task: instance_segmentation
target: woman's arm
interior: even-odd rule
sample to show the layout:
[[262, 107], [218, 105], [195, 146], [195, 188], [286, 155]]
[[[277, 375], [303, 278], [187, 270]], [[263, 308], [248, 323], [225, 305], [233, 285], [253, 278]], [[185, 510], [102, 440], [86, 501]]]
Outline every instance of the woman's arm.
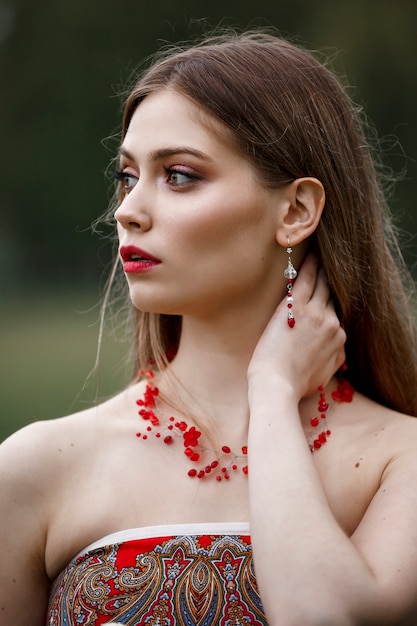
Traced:
[[45, 571], [46, 513], [45, 493], [50, 479], [47, 463], [42, 451], [42, 424], [33, 424], [14, 435], [0, 445], [0, 623], [9, 626], [21, 626], [26, 623], [32, 626], [45, 626], [49, 589], [49, 581]]
[[249, 370], [250, 431], [249, 436], [249, 468], [251, 530], [257, 579], [270, 626], [306, 626], [401, 625], [417, 623], [417, 488], [417, 455], [411, 447], [390, 463], [385, 472], [381, 486], [353, 537], [349, 539], [340, 528], [329, 507], [300, 423], [299, 400], [327, 382], [343, 361], [344, 334], [331, 307], [325, 282], [320, 275], [316, 283], [316, 265], [310, 257], [301, 271], [294, 289], [296, 324], [294, 329], [285, 328], [285, 304], [279, 307], [256, 349]]

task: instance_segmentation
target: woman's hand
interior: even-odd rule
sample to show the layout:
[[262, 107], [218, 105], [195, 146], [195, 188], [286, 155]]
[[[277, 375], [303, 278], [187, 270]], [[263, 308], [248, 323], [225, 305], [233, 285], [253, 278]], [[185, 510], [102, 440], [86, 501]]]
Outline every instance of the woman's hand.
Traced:
[[256, 374], [278, 378], [289, 385], [299, 399], [315, 392], [319, 385], [325, 385], [345, 361], [344, 347], [346, 335], [335, 312], [324, 272], [318, 268], [318, 262], [315, 256], [309, 254], [302, 265], [292, 290], [294, 301], [292, 310], [296, 321], [294, 328], [290, 328], [287, 323], [287, 309], [286, 296], [279, 305], [260, 338], [249, 365], [248, 374], [250, 379]]

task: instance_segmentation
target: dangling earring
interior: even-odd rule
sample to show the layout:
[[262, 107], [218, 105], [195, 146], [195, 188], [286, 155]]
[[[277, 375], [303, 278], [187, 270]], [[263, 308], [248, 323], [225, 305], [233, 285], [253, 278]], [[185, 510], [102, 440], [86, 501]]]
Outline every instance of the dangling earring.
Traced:
[[288, 260], [287, 267], [284, 272], [284, 276], [287, 280], [287, 310], [288, 308], [287, 322], [289, 327], [293, 328], [295, 324], [295, 319], [292, 311], [293, 303], [293, 297], [292, 293], [293, 283], [297, 275], [297, 271], [294, 267], [292, 263], [291, 257], [292, 249], [290, 246], [290, 241], [288, 237], [288, 246], [286, 250], [288, 254]]

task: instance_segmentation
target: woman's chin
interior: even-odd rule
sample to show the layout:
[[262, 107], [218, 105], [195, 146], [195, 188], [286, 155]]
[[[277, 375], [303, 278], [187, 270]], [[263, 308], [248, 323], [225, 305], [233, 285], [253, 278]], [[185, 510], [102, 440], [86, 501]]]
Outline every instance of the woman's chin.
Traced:
[[134, 308], [141, 312], [146, 313], [160, 314], [171, 315], [181, 315], [182, 313], [178, 311], [178, 307], [171, 305], [165, 301], [159, 302], [142, 298], [135, 298], [131, 297], [131, 302]]

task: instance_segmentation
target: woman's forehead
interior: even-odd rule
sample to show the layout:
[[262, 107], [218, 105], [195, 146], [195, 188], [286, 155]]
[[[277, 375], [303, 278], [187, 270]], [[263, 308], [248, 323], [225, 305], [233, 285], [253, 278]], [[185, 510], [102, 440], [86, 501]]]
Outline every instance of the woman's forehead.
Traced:
[[197, 103], [173, 89], [163, 89], [145, 97], [137, 107], [132, 116], [120, 151], [130, 151], [131, 144], [147, 146], [149, 150], [160, 150], [167, 146], [187, 146], [193, 150], [206, 154], [219, 149], [231, 151], [243, 155], [231, 130]]

